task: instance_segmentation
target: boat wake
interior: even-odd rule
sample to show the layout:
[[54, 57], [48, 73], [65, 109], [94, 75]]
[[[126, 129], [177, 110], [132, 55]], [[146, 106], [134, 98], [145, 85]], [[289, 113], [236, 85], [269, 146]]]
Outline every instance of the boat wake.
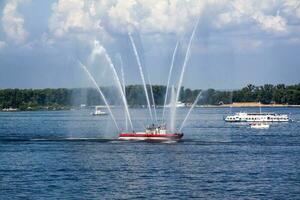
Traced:
[[170, 140], [163, 141], [159, 140], [121, 140], [117, 138], [93, 138], [77, 137], [79, 138], [69, 137], [63, 138], [59, 137], [59, 138], [52, 137], [50, 138], [0, 138], [0, 143], [37, 143], [54, 142], [52, 143], [59, 142], [89, 142], [106, 143], [119, 144], [138, 143], [153, 143], [172, 144], [177, 143], [182, 141]]
[[2, 138], [1, 137], [0, 142], [70, 142], [74, 141], [74, 142], [78, 141], [95, 142], [108, 142], [113, 141], [118, 139], [106, 138], [76, 138], [70, 137], [72, 138], [66, 137], [68, 138], [64, 138], [58, 137], [60, 138], [56, 138], [50, 137], [52, 138]]
[[[286, 146], [287, 144], [284, 142], [276, 142], [254, 141], [250, 142], [242, 141], [235, 141], [237, 142], [229, 141], [207, 141], [195, 139], [183, 139], [178, 141], [172, 140], [161, 141], [151, 140], [120, 140], [116, 138], [0, 138], [0, 144], [16, 145], [32, 143], [42, 144], [45, 143], [49, 144], [50, 143], [71, 143], [69, 144], [76, 143], [103, 143], [115, 145], [139, 144], [143, 145], [144, 144], [154, 144], [169, 145], [174, 144], [182, 146], [190, 145], [211, 146], [220, 146], [218, 145], [227, 146], [243, 146], [251, 144], [251, 145], [268, 146]], [[289, 142], [288, 145], [290, 146], [299, 146], [300, 144], [299, 142]]]

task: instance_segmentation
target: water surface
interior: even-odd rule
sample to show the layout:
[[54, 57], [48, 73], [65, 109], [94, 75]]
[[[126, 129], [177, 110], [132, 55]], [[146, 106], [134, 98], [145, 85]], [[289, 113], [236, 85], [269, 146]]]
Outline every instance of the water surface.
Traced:
[[[223, 121], [224, 115], [228, 114], [229, 110], [225, 108], [196, 108], [192, 113], [184, 129], [185, 136], [181, 142], [171, 143], [131, 142], [116, 140], [118, 132], [114, 127], [109, 116], [95, 117], [91, 116], [88, 111], [19, 112], [11, 113], [0, 113], [0, 199], [132, 199], [185, 199], [192, 198], [215, 199], [233, 199], [237, 198], [264, 199], [300, 199], [300, 109], [282, 108], [264, 108], [264, 111], [271, 111], [290, 114], [295, 121], [291, 123], [273, 124], [268, 130], [257, 130], [251, 129], [245, 124], [228, 124]], [[135, 109], [131, 110], [136, 129], [142, 129], [148, 118], [146, 109]], [[187, 109], [180, 109], [178, 123], [184, 119]], [[124, 126], [122, 114], [117, 117], [119, 123]], [[247, 109], [247, 111], [256, 111], [256, 109]]]

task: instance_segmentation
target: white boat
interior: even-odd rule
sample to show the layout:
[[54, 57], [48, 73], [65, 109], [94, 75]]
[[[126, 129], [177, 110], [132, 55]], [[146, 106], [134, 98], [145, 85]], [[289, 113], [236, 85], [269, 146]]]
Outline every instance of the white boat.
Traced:
[[253, 113], [239, 112], [232, 115], [230, 115], [225, 118], [225, 121], [228, 122], [289, 122], [290, 120], [288, 116], [289, 115], [284, 114], [268, 113], [263, 113], [261, 112], [257, 113]]
[[[184, 103], [180, 101], [179, 100], [176, 104], [177, 109], [178, 108], [187, 106], [184, 104], [186, 103]], [[167, 108], [169, 108], [173, 105], [169, 104], [164, 106]]]
[[258, 129], [267, 129], [271, 126], [269, 124], [265, 123], [251, 123], [250, 126], [251, 128]]
[[17, 108], [13, 108], [9, 107], [11, 108], [5, 108], [1, 110], [4, 112], [15, 112], [19, 110]]
[[102, 115], [107, 115], [107, 113], [103, 111], [101, 111], [102, 106], [95, 106], [95, 111], [91, 114], [95, 116]]

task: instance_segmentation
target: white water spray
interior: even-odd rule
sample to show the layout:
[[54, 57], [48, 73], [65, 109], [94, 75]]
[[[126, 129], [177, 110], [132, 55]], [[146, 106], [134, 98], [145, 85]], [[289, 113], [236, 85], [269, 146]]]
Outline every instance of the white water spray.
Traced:
[[[195, 25], [190, 38], [186, 52], [184, 62], [182, 68], [182, 69], [179, 80], [177, 87], [177, 91], [175, 100], [176, 104], [178, 102], [181, 89], [182, 85], [183, 77], [185, 72], [186, 66], [190, 56], [190, 50], [193, 39], [197, 28], [200, 20], [200, 17], [199, 17]], [[176, 117], [176, 106], [175, 108], [174, 114]], [[175, 120], [175, 117], [172, 119]], [[176, 123], [174, 122], [176, 121], [172, 122], [172, 123]]]
[[190, 114], [193, 109], [197, 103], [200, 97], [202, 92], [200, 91], [197, 96], [191, 107], [188, 112], [180, 127], [179, 131], [181, 131], [184, 126], [184, 125]]
[[153, 105], [154, 113], [154, 115], [155, 119], [157, 125], [158, 123], [158, 121], [156, 109], [156, 105], [154, 100], [154, 96], [152, 86], [152, 84], [148, 73], [148, 78], [147, 76], [150, 88], [150, 92]]
[[175, 55], [176, 55], [179, 43], [178, 41], [177, 41], [172, 57], [172, 59], [170, 69], [168, 76], [167, 85], [165, 94], [164, 105], [162, 115], [162, 120], [164, 120], [165, 110], [167, 100], [168, 96], [169, 85], [171, 77], [174, 64], [175, 59]]
[[119, 130], [120, 130], [116, 122], [115, 118], [113, 114], [106, 98], [102, 91], [98, 85], [94, 78], [89, 71], [85, 65], [84, 65], [79, 61], [78, 61], [80, 65], [85, 71], [92, 82], [95, 86], [97, 90], [101, 96], [106, 106], [113, 121], [115, 125], [119, 132]]
[[[123, 66], [123, 62], [121, 56], [118, 56], [120, 61], [121, 72], [121, 76], [123, 88], [123, 92], [126, 98], [126, 92], [125, 79]], [[127, 131], [128, 129], [128, 124], [127, 115], [125, 112], [125, 127]], [[125, 111], [126, 113], [126, 110]]]
[[153, 117], [150, 103], [149, 98], [148, 92], [147, 89], [145, 80], [143, 71], [139, 56], [137, 51], [136, 46], [133, 39], [131, 34], [129, 32], [128, 35], [130, 39], [132, 47], [134, 51], [135, 56], [137, 61], [140, 73], [141, 78], [143, 83], [144, 91], [145, 93], [148, 106], [148, 108], [151, 120], [153, 121]]
[[200, 19], [199, 17], [195, 25], [190, 38], [187, 49], [185, 56], [184, 62], [182, 67], [182, 71], [181, 72], [180, 77], [177, 88], [176, 101], [177, 102], [178, 102], [181, 89], [183, 78], [185, 72], [186, 66], [190, 56], [190, 50], [193, 39], [200, 20]]
[[100, 53], [101, 51], [104, 55], [113, 73], [115, 81], [116, 81], [117, 85], [118, 88], [124, 105], [128, 120], [132, 130], [133, 130], [133, 127], [130, 115], [126, 98], [123, 91], [123, 88], [119, 79], [118, 75], [110, 57], [103, 46], [99, 45], [99, 42], [97, 41], [95, 41], [95, 47], [97, 50], [98, 48]]
[[172, 85], [171, 93], [170, 106], [170, 128], [171, 132], [174, 132], [175, 130], [175, 117], [176, 101], [175, 102], [176, 95], [175, 97], [176, 93], [174, 85]]

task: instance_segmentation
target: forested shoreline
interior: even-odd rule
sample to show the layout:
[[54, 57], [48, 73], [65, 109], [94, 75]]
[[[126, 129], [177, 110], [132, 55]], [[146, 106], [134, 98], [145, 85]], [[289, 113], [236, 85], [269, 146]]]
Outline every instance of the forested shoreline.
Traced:
[[[36, 110], [45, 109], [50, 110], [65, 109], [69, 109], [73, 107], [77, 107], [83, 104], [90, 106], [104, 104], [97, 90], [93, 88], [80, 88], [68, 89], [64, 88], [52, 89], [48, 88], [46, 89], [0, 89], [0, 109], [15, 108], [21, 110]], [[201, 105], [212, 105], [229, 104], [233, 102], [260, 102], [264, 104], [277, 104], [300, 105], [300, 84], [292, 85], [288, 85], [280, 84], [276, 85], [266, 84], [262, 86], [255, 86], [250, 84], [240, 90], [224, 91], [211, 89], [205, 90], [193, 90], [186, 88], [181, 88], [180, 97], [180, 101], [191, 105], [200, 91], [201, 91], [201, 96], [196, 104]], [[146, 101], [144, 91], [142, 85], [130, 85], [126, 87], [126, 97], [129, 106], [134, 107], [145, 105]], [[118, 93], [115, 88], [106, 87], [101, 88], [111, 105], [116, 105], [121, 103]], [[166, 86], [157, 85], [153, 85], [152, 88], [156, 105], [163, 105], [166, 88]], [[150, 93], [150, 88], [148, 85], [148, 90]]]

